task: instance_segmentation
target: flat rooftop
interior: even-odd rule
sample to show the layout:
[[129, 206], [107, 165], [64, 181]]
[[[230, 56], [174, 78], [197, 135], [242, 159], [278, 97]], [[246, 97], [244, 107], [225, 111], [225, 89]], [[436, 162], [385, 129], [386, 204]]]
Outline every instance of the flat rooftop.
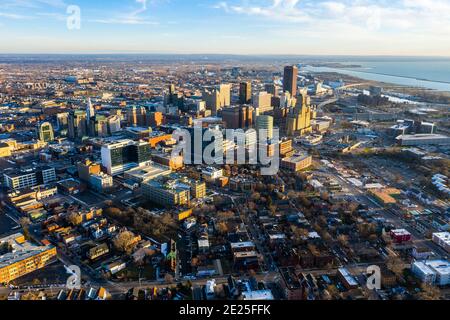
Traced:
[[0, 268], [3, 268], [15, 263], [19, 262], [44, 252], [54, 247], [50, 246], [37, 246], [25, 240], [23, 234], [17, 233], [0, 239], [0, 244], [7, 243], [12, 247], [12, 251], [0, 256]]
[[449, 137], [445, 135], [439, 134], [413, 134], [409, 135], [401, 135], [396, 138], [398, 140], [421, 140], [440, 139], [449, 139]]

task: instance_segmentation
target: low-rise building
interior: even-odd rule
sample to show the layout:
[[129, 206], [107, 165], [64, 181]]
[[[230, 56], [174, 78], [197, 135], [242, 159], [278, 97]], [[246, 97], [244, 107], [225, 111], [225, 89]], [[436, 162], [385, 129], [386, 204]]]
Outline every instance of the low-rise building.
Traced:
[[43, 268], [55, 260], [57, 252], [56, 253], [56, 248], [50, 245], [44, 246], [36, 246], [26, 240], [23, 234], [19, 233], [0, 239], [0, 245], [6, 244], [12, 250], [6, 250], [9, 251], [0, 256], [0, 283], [8, 283], [20, 277], [37, 270]]
[[87, 254], [87, 256], [90, 260], [94, 260], [110, 252], [108, 245], [105, 243], [103, 244], [102, 244], [90, 249]]
[[91, 188], [99, 192], [103, 192], [112, 188], [113, 186], [113, 177], [104, 173], [100, 172], [99, 174], [95, 174], [90, 176], [89, 181]]
[[429, 260], [425, 261], [417, 261], [413, 263], [411, 269], [414, 274], [423, 282], [434, 285], [444, 286], [450, 284], [450, 265], [449, 261], [445, 260]]
[[148, 200], [161, 205], [168, 207], [178, 205], [186, 205], [190, 203], [190, 188], [191, 187], [176, 179], [171, 179], [168, 177], [161, 177], [163, 178], [147, 181], [142, 184], [142, 191], [144, 195]]
[[440, 233], [434, 233], [432, 238], [434, 243], [435, 243], [441, 247], [447, 252], [450, 252], [450, 232], [442, 232]]
[[154, 163], [150, 164], [142, 167], [129, 170], [125, 172], [125, 179], [134, 181], [140, 184], [147, 181], [163, 176], [171, 175], [172, 171], [169, 167]]
[[302, 155], [298, 156], [295, 156], [287, 158], [281, 160], [281, 167], [293, 172], [298, 172], [302, 170], [308, 169], [312, 164], [312, 156], [308, 155]]

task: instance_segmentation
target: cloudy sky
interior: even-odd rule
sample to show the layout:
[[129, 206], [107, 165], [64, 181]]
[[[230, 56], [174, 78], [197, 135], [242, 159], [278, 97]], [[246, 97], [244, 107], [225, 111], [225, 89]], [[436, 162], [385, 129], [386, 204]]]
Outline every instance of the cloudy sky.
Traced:
[[[450, 0], [202, 0], [0, 0], [0, 53], [7, 53], [132, 53], [222, 53], [245, 54], [324, 54], [450, 56]], [[80, 9], [80, 28], [77, 28], [77, 8]]]

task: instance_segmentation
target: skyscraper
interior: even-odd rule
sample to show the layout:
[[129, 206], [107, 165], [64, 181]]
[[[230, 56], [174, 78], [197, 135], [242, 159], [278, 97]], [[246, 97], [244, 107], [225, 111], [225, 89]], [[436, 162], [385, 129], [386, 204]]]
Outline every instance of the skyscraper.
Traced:
[[203, 100], [205, 100], [207, 108], [211, 111], [214, 116], [223, 108], [231, 105], [231, 84], [222, 84], [212, 89], [207, 89], [203, 92], [202, 96]]
[[313, 114], [309, 97], [303, 94], [298, 96], [297, 102], [295, 107], [290, 113], [287, 118], [286, 127], [288, 136], [292, 136], [297, 134], [304, 135], [312, 132], [311, 119]]
[[222, 119], [228, 129], [243, 129], [251, 127], [253, 123], [253, 107], [244, 105], [242, 106], [237, 106], [229, 108], [222, 109]]
[[256, 128], [258, 132], [260, 135], [262, 130], [268, 133], [266, 135], [268, 139], [272, 139], [273, 137], [273, 126], [274, 120], [272, 116], [262, 115], [261, 115], [256, 118]]
[[45, 142], [50, 142], [54, 140], [54, 136], [53, 127], [49, 122], [44, 122], [38, 125], [38, 136], [40, 141]]
[[272, 102], [272, 95], [266, 92], [259, 92], [253, 96], [253, 106], [256, 110], [257, 107], [259, 111], [259, 115], [273, 110], [271, 102]]
[[91, 101], [90, 97], [89, 96], [86, 108], [86, 111], [87, 119], [92, 119], [95, 115], [95, 109]]
[[289, 92], [294, 98], [297, 94], [297, 87], [298, 67], [296, 66], [286, 66], [284, 69], [283, 92]]
[[69, 113], [69, 123], [68, 130], [69, 138], [74, 139], [81, 139], [86, 136], [88, 135], [87, 124], [87, 119], [86, 112], [83, 110], [74, 110]]
[[146, 109], [143, 107], [133, 106], [127, 109], [127, 122], [129, 126], [135, 126], [133, 127], [140, 126], [147, 126], [146, 115]]
[[244, 82], [240, 83], [239, 98], [239, 103], [242, 104], [247, 104], [251, 103], [252, 93], [252, 89], [251, 82], [247, 81], [249, 82]]
[[65, 130], [67, 134], [68, 125], [69, 113], [65, 112], [62, 113], [58, 113], [56, 116], [57, 120], [57, 128], [59, 131], [63, 131]]
[[278, 97], [278, 87], [277, 85], [273, 83], [268, 83], [270, 84], [265, 84], [265, 91], [271, 94], [272, 96], [277, 97]]

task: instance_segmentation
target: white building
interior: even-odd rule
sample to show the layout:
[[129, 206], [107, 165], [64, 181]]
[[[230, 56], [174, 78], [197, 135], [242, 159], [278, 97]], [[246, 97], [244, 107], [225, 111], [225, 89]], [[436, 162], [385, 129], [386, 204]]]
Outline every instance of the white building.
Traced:
[[435, 243], [444, 249], [445, 251], [450, 252], [450, 232], [442, 232], [440, 233], [434, 233], [432, 239], [434, 243]]
[[412, 267], [412, 271], [417, 277], [423, 281], [423, 282], [440, 286], [445, 286], [450, 284], [450, 262], [447, 260], [429, 260], [427, 261], [417, 261], [413, 263]]
[[430, 284], [434, 284], [436, 280], [436, 275], [434, 271], [428, 266], [423, 262], [419, 261], [415, 261], [417, 262], [414, 262], [411, 269], [412, 271], [422, 282]]
[[202, 175], [204, 179], [210, 181], [214, 181], [218, 179], [223, 177], [223, 170], [221, 169], [217, 169], [213, 167], [208, 167], [202, 170]]

